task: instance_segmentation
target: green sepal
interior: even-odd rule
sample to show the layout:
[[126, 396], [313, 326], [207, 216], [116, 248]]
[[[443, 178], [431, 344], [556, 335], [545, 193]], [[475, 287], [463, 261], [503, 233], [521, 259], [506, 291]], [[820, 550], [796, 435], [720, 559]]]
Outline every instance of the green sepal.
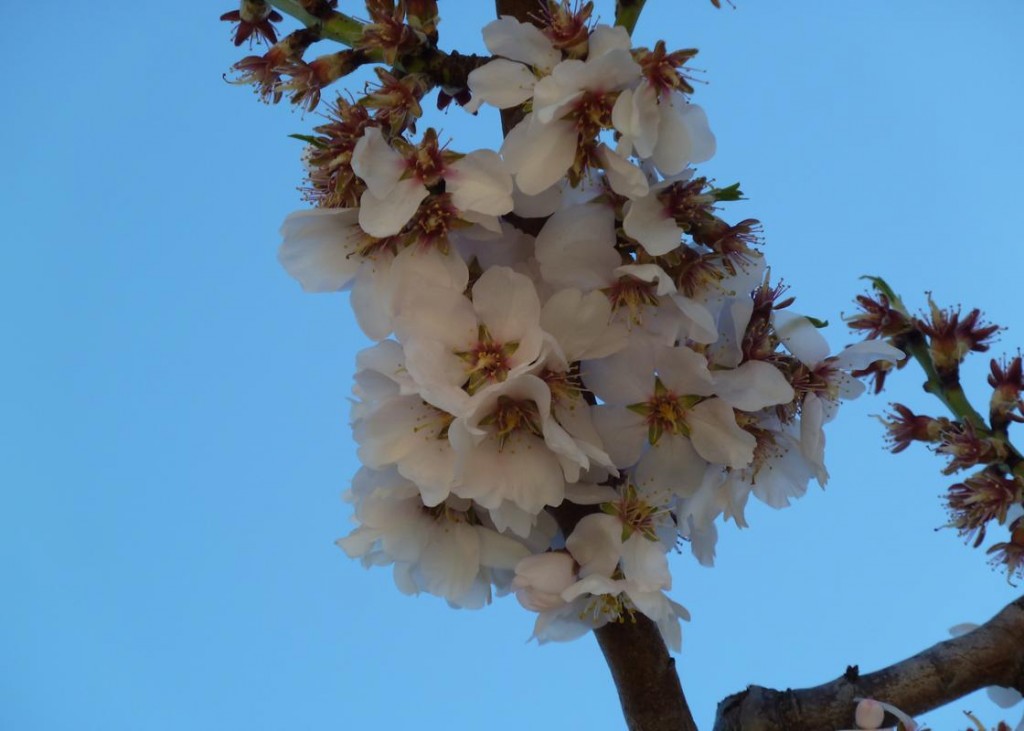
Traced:
[[315, 137], [309, 135], [297, 134], [289, 134], [288, 137], [302, 141], [320, 149], [326, 148], [327, 144]]
[[727, 202], [743, 200], [744, 196], [740, 188], [740, 182], [721, 188], [711, 188], [710, 193], [718, 202]]

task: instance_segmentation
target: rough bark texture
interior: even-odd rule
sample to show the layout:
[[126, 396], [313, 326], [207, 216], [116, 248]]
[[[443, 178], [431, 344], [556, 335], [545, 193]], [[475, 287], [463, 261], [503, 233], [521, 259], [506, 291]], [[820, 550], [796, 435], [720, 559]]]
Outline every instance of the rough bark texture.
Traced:
[[809, 689], [780, 691], [756, 686], [726, 698], [719, 705], [713, 731], [819, 731], [853, 727], [854, 697], [870, 697], [890, 703], [913, 716], [944, 705], [978, 689], [993, 685], [1011, 687], [1024, 692], [1024, 596], [1007, 606], [988, 622], [966, 635], [939, 643], [910, 658], [882, 670], [861, 676], [854, 667], [834, 681]]

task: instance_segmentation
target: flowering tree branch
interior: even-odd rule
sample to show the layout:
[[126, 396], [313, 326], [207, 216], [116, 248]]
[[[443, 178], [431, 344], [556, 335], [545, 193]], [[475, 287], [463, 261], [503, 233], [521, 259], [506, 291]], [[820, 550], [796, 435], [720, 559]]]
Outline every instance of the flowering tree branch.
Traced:
[[[679, 652], [686, 609], [665, 594], [673, 585], [666, 554], [685, 540], [700, 563], [712, 563], [718, 517], [742, 525], [749, 495], [778, 508], [804, 493], [811, 479], [825, 485], [823, 424], [839, 403], [860, 393], [851, 376], [884, 376], [909, 352], [922, 361], [930, 382], [960, 421], [915, 416], [904, 408], [889, 427], [900, 450], [911, 441], [932, 442], [953, 459], [946, 472], [986, 464], [985, 470], [950, 490], [955, 526], [982, 539], [987, 522], [1007, 523], [1024, 481], [1002, 476], [1023, 462], [1005, 436], [1009, 421], [1024, 421], [1022, 358], [993, 365], [990, 429], [964, 398], [956, 370], [966, 351], [982, 351], [995, 328], [933, 306], [930, 320], [912, 319], [897, 300], [860, 298], [867, 311], [850, 326], [868, 331], [868, 339], [832, 356], [815, 320], [786, 310], [794, 299], [769, 276], [756, 219], [730, 224], [718, 216], [719, 204], [742, 198], [738, 183], [720, 188], [690, 167], [712, 158], [716, 144], [704, 110], [694, 103], [686, 65], [697, 50], [634, 46], [630, 37], [645, 0], [618, 0], [615, 27], [592, 21], [593, 2], [496, 0], [498, 18], [482, 30], [491, 59], [439, 51], [437, 0], [366, 0], [366, 23], [335, 11], [336, 0], [244, 0], [220, 19], [234, 23], [234, 44], [266, 42], [270, 51], [237, 62], [238, 82], [252, 84], [262, 99], [316, 108], [324, 88], [365, 64], [374, 64], [377, 78], [358, 99], [339, 94], [311, 135], [300, 135], [308, 180], [303, 196], [315, 207], [289, 215], [282, 228], [281, 264], [309, 292], [349, 290], [360, 328], [377, 343], [358, 355], [352, 426], [362, 465], [348, 494], [358, 525], [338, 546], [368, 566], [393, 565], [396, 585], [406, 594], [429, 592], [461, 607], [483, 608], [497, 587], [537, 614], [533, 635], [541, 642], [570, 640], [594, 631], [612, 674], [629, 728], [635, 731], [696, 731], [669, 649]], [[965, 688], [998, 682], [1019, 687], [1019, 670], [992, 671], [990, 629], [863, 681], [850, 670], [843, 691], [880, 695], [913, 711]], [[427, 94], [438, 87], [439, 109], [454, 101], [472, 113], [485, 104], [502, 111], [502, 147], [462, 152], [440, 141], [437, 129], [416, 130]], [[996, 547], [1012, 572], [1024, 560], [1024, 526], [1018, 517], [1009, 542]], [[970, 682], [937, 667], [966, 658], [986, 666]], [[347, 46], [307, 61], [306, 50], [325, 39]], [[278, 41], [279, 9], [304, 25]], [[808, 728], [837, 728], [813, 719]]]
[[814, 731], [852, 727], [855, 698], [870, 697], [883, 699], [912, 715], [940, 707], [976, 690], [993, 685], [1024, 690], [1024, 601], [1023, 596], [1008, 605], [984, 625], [960, 637], [939, 643], [914, 656], [881, 670], [861, 676], [854, 665], [834, 681], [808, 689], [782, 691], [756, 686], [726, 698], [719, 705], [713, 731]]

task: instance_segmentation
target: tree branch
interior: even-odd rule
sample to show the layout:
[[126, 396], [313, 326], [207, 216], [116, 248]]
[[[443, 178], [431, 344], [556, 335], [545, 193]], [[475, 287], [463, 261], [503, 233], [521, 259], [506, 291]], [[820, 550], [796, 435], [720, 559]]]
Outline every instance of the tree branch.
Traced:
[[629, 731], [698, 731], [684, 695], [673, 659], [670, 655], [657, 627], [650, 619], [638, 612], [634, 621], [628, 619], [621, 623], [608, 624], [594, 631], [615, 683], [626, 722]]
[[877, 672], [859, 677], [854, 667], [832, 682], [809, 689], [780, 691], [756, 686], [726, 698], [719, 703], [714, 731], [818, 731], [852, 727], [856, 697], [870, 697], [887, 702], [914, 716], [942, 706], [978, 689], [994, 685], [1024, 690], [1024, 596], [1008, 605], [988, 622], [966, 635], [939, 643], [916, 655]]

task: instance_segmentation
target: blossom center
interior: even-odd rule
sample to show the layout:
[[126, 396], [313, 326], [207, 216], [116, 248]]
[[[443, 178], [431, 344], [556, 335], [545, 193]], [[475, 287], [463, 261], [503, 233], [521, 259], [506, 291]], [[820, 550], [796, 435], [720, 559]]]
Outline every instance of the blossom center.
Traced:
[[488, 332], [486, 326], [480, 325], [477, 342], [468, 350], [457, 352], [456, 355], [464, 361], [469, 380], [465, 387], [467, 392], [471, 395], [486, 385], [505, 381], [510, 370], [510, 357], [518, 350], [519, 343], [514, 341], [506, 343], [496, 342]]
[[488, 416], [481, 420], [481, 425], [492, 426], [495, 430], [494, 434], [498, 441], [499, 449], [503, 449], [509, 438], [514, 434], [522, 432], [538, 437], [542, 435], [539, 410], [533, 401], [515, 399], [502, 395], [498, 400], [495, 410]]

